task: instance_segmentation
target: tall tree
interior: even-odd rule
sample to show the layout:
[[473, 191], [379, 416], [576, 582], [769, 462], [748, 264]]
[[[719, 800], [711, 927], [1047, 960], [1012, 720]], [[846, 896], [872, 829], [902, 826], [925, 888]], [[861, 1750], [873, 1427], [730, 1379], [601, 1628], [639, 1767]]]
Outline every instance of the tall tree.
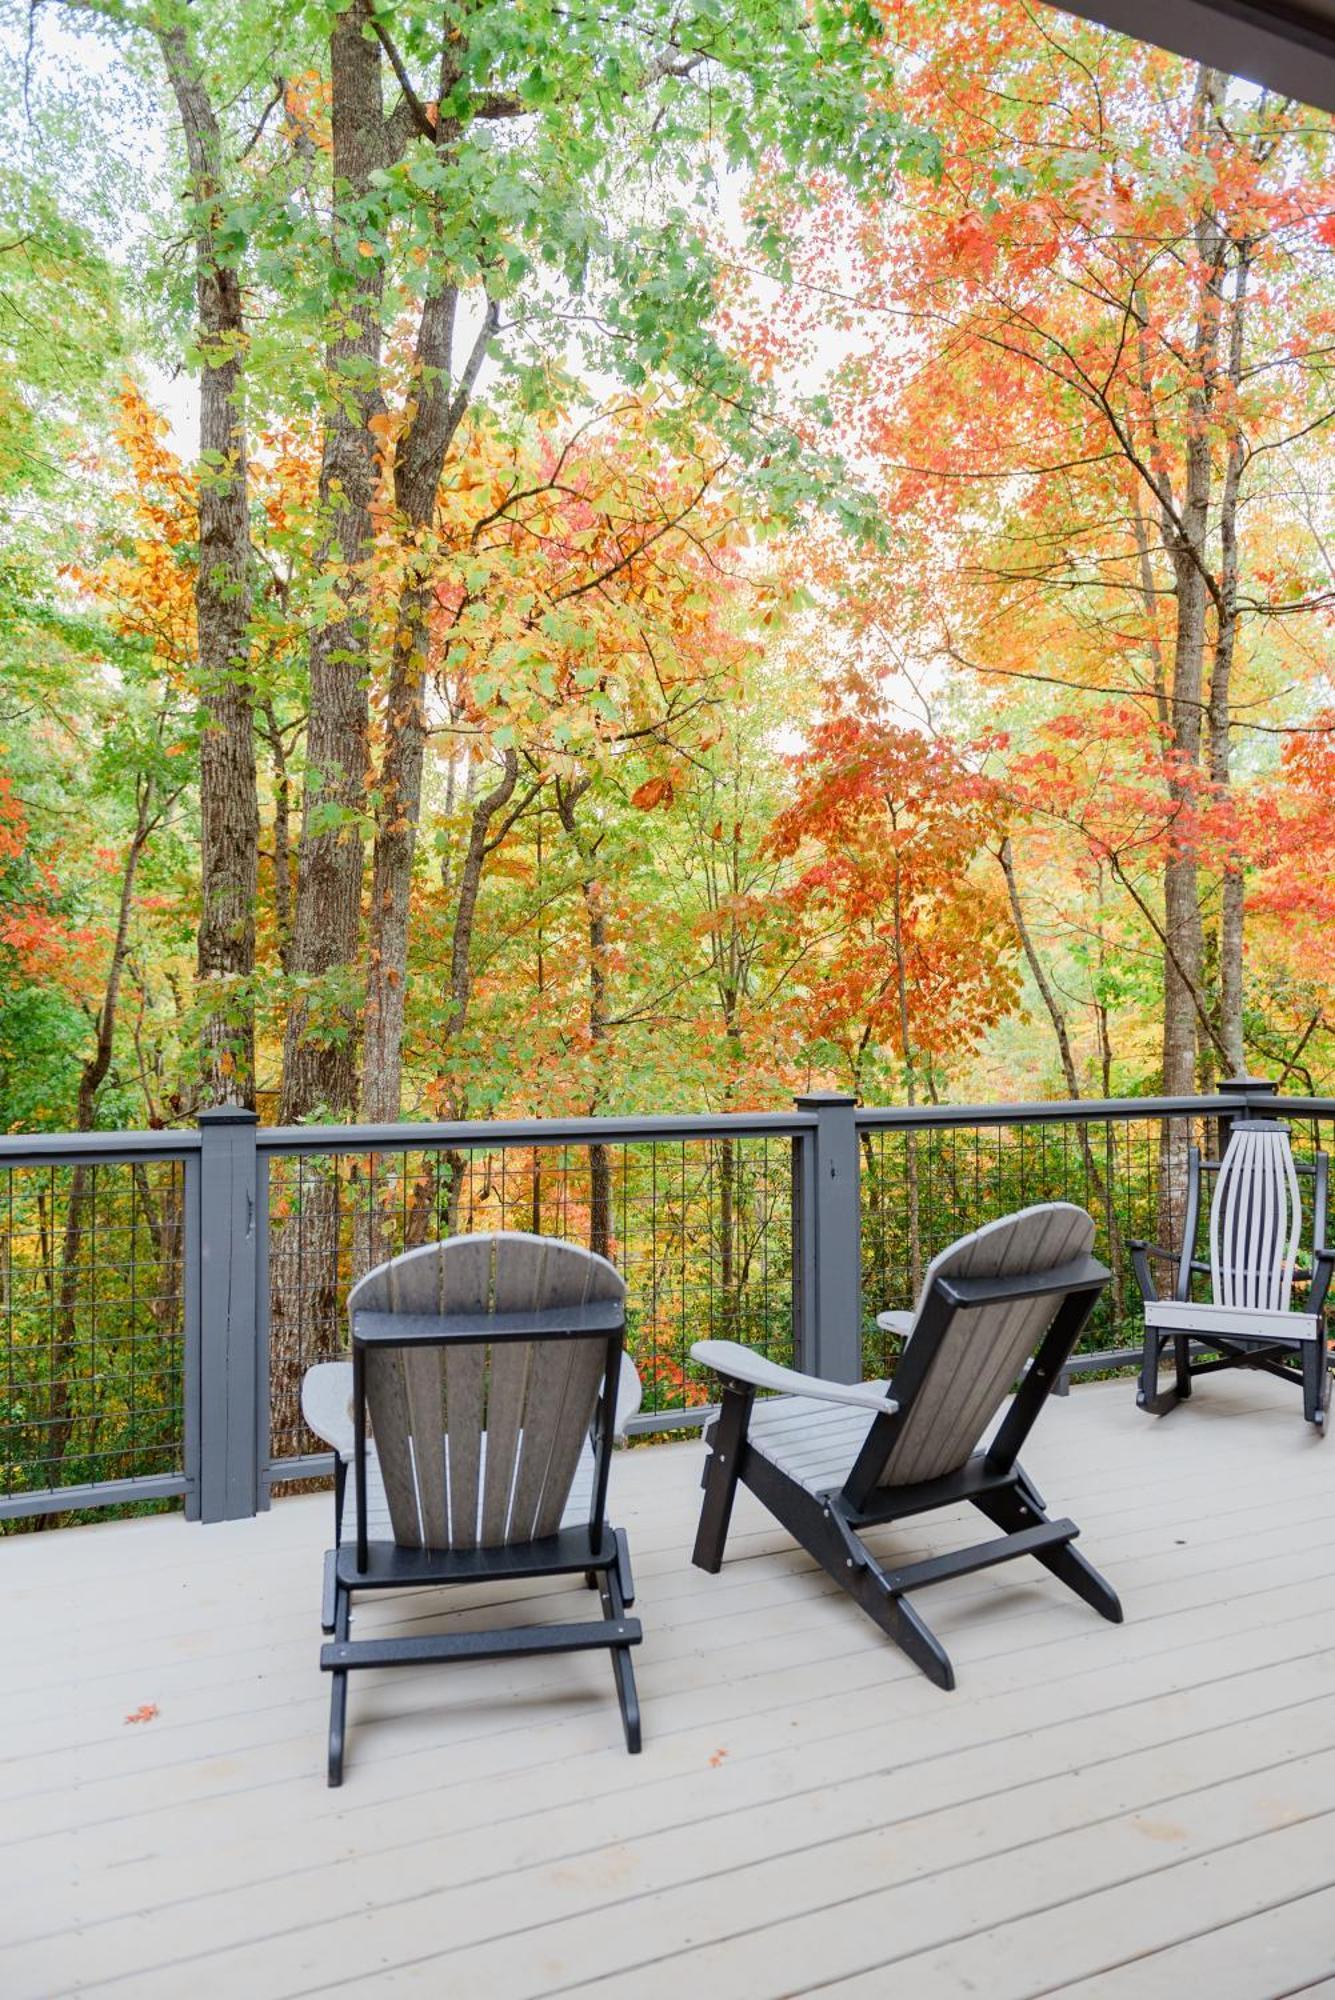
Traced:
[[200, 371], [199, 412], [198, 539], [195, 598], [199, 688], [203, 726], [200, 742], [201, 890], [197, 970], [203, 998], [202, 1092], [205, 1102], [253, 1104], [255, 1077], [253, 992], [259, 823], [250, 646], [251, 565], [243, 384], [246, 336], [236, 234], [226, 197], [227, 166], [224, 134], [207, 86], [202, 61], [185, 19], [155, 29], [183, 128], [190, 173], [188, 202], [194, 239]]

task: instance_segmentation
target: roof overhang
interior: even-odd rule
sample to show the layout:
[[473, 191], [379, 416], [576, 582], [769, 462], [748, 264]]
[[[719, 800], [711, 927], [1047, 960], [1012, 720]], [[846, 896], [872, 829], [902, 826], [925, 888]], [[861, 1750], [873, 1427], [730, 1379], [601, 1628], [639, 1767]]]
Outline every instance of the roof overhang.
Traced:
[[1079, 0], [1067, 6], [1064, 10], [1111, 27], [1136, 38], [1242, 77], [1287, 97], [1335, 113], [1335, 0], [1301, 0], [1301, 4], [1266, 4], [1264, 0]]

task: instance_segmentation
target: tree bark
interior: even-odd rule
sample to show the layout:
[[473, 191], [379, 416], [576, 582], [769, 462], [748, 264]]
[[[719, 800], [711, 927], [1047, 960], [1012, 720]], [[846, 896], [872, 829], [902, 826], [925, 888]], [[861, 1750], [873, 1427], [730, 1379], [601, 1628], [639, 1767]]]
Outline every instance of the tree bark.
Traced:
[[[892, 906], [896, 964], [896, 987], [907, 1103], [912, 1107], [917, 1103], [916, 1068], [912, 1043], [907, 984], [906, 946], [899, 851], [895, 849]], [[911, 1289], [915, 1299], [921, 1285], [923, 1270], [921, 1231], [918, 1135], [911, 1129], [905, 1132], [905, 1166]], [[897, 833], [896, 815], [892, 806], [889, 813], [893, 833]]]
[[[596, 867], [597, 841], [589, 842], [578, 825], [577, 805], [589, 788], [590, 780], [586, 777], [569, 784], [557, 779], [555, 791], [557, 810], [564, 830], [574, 844], [581, 863], [581, 894], [584, 905], [588, 953], [587, 1026], [595, 1069], [594, 1083], [587, 1109], [592, 1117], [600, 1109], [601, 1093], [597, 1071], [598, 1058], [608, 1036], [608, 944], [604, 891]], [[608, 1146], [596, 1142], [589, 1145], [590, 1195], [590, 1248], [601, 1255], [610, 1256], [612, 1236], [611, 1160]]]
[[[1195, 248], [1200, 267], [1194, 346], [1196, 385], [1188, 392], [1183, 492], [1175, 518], [1167, 506], [1163, 511], [1164, 539], [1174, 571], [1176, 608], [1172, 684], [1168, 702], [1174, 760], [1166, 781], [1172, 815], [1164, 877], [1162, 1085], [1165, 1095], [1188, 1096], [1195, 1090], [1200, 1029], [1196, 1012], [1205, 949], [1199, 894], [1197, 777], [1200, 769], [1207, 604], [1207, 542], [1212, 481], [1212, 458], [1209, 426], [1217, 367], [1226, 240], [1209, 196], [1195, 224]], [[1190, 1134], [1182, 1119], [1164, 1119], [1160, 1152], [1160, 1229], [1173, 1231], [1181, 1204]], [[1224, 84], [1219, 71], [1200, 69], [1193, 107], [1193, 141], [1200, 152]]]
[[[1036, 949], [1020, 897], [1010, 837], [1004, 839], [997, 855], [1006, 881], [1012, 917], [1023, 952], [1051, 1022], [1058, 1047], [1063, 1076], [1070, 1099], [1075, 1102], [1083, 1096], [1072, 1050], [1066, 1017]], [[1076, 1128], [1086, 1175], [1096, 1191], [1108, 1231], [1113, 1277], [1113, 1319], [1120, 1324], [1123, 1310], [1124, 1263], [1121, 1232], [1111, 1194], [1111, 1177], [1100, 1168], [1093, 1151], [1087, 1123], [1081, 1122]], [[1105, 1049], [1106, 1011], [1100, 1017], [1100, 1049], [1104, 1067], [1104, 1089], [1107, 1096], [1109, 1059]]]
[[363, 255], [374, 174], [388, 162], [389, 147], [383, 110], [380, 47], [365, 31], [365, 9], [356, 1], [335, 17], [331, 38], [332, 161], [335, 195], [332, 261], [345, 289], [336, 298], [327, 355], [329, 407], [325, 422], [319, 485], [320, 516], [330, 525], [321, 560], [333, 595], [333, 609], [312, 635], [307, 759], [291, 957], [294, 977], [315, 990], [293, 993], [285, 1036], [281, 1118], [289, 1124], [322, 1108], [337, 1116], [353, 1116], [357, 1102], [358, 1010], [348, 993], [326, 990], [340, 969], [350, 981], [357, 958], [363, 874], [363, 819], [367, 762], [372, 507], [377, 475], [375, 420], [383, 409], [380, 375], [384, 267], [382, 254]]
[[[365, 0], [354, 0], [335, 16], [330, 41], [333, 201], [332, 263], [335, 277], [326, 354], [327, 399], [318, 494], [327, 539], [319, 557], [332, 605], [311, 636], [305, 782], [289, 962], [294, 983], [284, 1039], [280, 1121], [293, 1124], [320, 1112], [351, 1119], [357, 1107], [359, 1008], [352, 992], [361, 926], [369, 707], [372, 507], [377, 481], [376, 421], [382, 413], [381, 358], [384, 263], [372, 217], [373, 175], [390, 162], [391, 142], [383, 111], [381, 49], [369, 32]], [[340, 1176], [336, 1162], [314, 1165], [297, 1209], [279, 1232], [272, 1253], [271, 1346], [272, 1448], [278, 1457], [302, 1452], [308, 1443], [300, 1412], [300, 1382], [305, 1366], [338, 1351], [343, 1338], [340, 1309]]]
[[421, 807], [430, 611], [434, 598], [430, 576], [432, 528], [445, 458], [466, 410], [498, 318], [491, 301], [457, 386], [451, 389], [452, 349], [458, 294], [450, 283], [430, 293], [422, 306], [410, 399], [412, 416], [395, 451], [395, 497], [403, 525], [406, 565], [399, 599], [381, 759], [375, 782], [377, 804], [368, 946], [363, 1115], [370, 1122], [393, 1122], [400, 1114], [412, 871]]
[[[1228, 418], [1229, 447], [1220, 499], [1219, 527], [1221, 554], [1217, 622], [1208, 713], [1210, 772], [1217, 798], [1228, 802], [1231, 786], [1230, 696], [1238, 630], [1238, 503], [1246, 458], [1245, 445], [1235, 407], [1231, 407]], [[1245, 1074], [1246, 1063], [1243, 1032], [1244, 992], [1244, 875], [1237, 846], [1231, 842], [1222, 869], [1218, 951], [1219, 979], [1219, 1034], [1231, 1075]], [[1230, 317], [1227, 374], [1231, 395], [1235, 398], [1242, 382], [1247, 294], [1252, 246], [1245, 240], [1239, 247]]]
[[184, 130], [190, 168], [200, 355], [199, 553], [195, 597], [202, 730], [200, 747], [201, 909], [197, 942], [197, 978], [207, 1006], [202, 1027], [202, 1096], [206, 1103], [254, 1104], [254, 1005], [250, 983], [254, 969], [259, 827], [250, 653], [251, 552], [247, 500], [247, 450], [242, 396], [245, 337], [240, 274], [218, 242], [223, 182], [223, 137], [187, 31], [179, 23], [158, 37]]

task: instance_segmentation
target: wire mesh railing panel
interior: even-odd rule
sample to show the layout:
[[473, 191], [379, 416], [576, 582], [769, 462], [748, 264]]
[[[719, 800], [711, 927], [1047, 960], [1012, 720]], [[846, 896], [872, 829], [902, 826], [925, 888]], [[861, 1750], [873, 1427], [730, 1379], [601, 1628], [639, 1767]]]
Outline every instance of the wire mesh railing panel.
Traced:
[[877, 1313], [913, 1307], [928, 1263], [957, 1237], [1031, 1204], [1064, 1199], [1087, 1209], [1096, 1222], [1095, 1252], [1113, 1271], [1080, 1346], [1083, 1353], [1137, 1345], [1142, 1335], [1140, 1302], [1127, 1246], [1134, 1238], [1177, 1248], [1184, 1223], [1187, 1147], [1192, 1143], [1217, 1144], [1213, 1120], [1153, 1116], [934, 1128], [915, 1131], [870, 1123], [860, 1127], [864, 1367], [874, 1377], [891, 1373], [900, 1348], [896, 1339], [876, 1326]]
[[0, 1502], [21, 1502], [24, 1495], [183, 1472], [185, 1459], [185, 1168], [181, 1160], [105, 1161], [0, 1166]]
[[347, 1293], [358, 1276], [401, 1251], [455, 1234], [510, 1228], [571, 1240], [609, 1256], [627, 1280], [627, 1344], [644, 1383], [644, 1416], [682, 1412], [709, 1402], [708, 1378], [689, 1361], [691, 1344], [703, 1338], [733, 1338], [784, 1363], [793, 1360], [792, 1154], [788, 1138], [740, 1136], [636, 1142], [439, 1148], [396, 1152], [280, 1153], [269, 1159], [270, 1460], [276, 1464], [322, 1449], [300, 1420], [300, 1383], [308, 1365], [348, 1352]]

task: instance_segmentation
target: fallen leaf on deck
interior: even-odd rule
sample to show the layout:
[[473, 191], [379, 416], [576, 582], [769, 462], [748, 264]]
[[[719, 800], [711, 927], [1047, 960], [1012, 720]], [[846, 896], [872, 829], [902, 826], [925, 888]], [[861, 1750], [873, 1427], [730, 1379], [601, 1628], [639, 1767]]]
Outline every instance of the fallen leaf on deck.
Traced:
[[146, 1702], [125, 1716], [124, 1721], [128, 1724], [146, 1723], [156, 1718], [160, 1712], [157, 1704], [153, 1702]]

